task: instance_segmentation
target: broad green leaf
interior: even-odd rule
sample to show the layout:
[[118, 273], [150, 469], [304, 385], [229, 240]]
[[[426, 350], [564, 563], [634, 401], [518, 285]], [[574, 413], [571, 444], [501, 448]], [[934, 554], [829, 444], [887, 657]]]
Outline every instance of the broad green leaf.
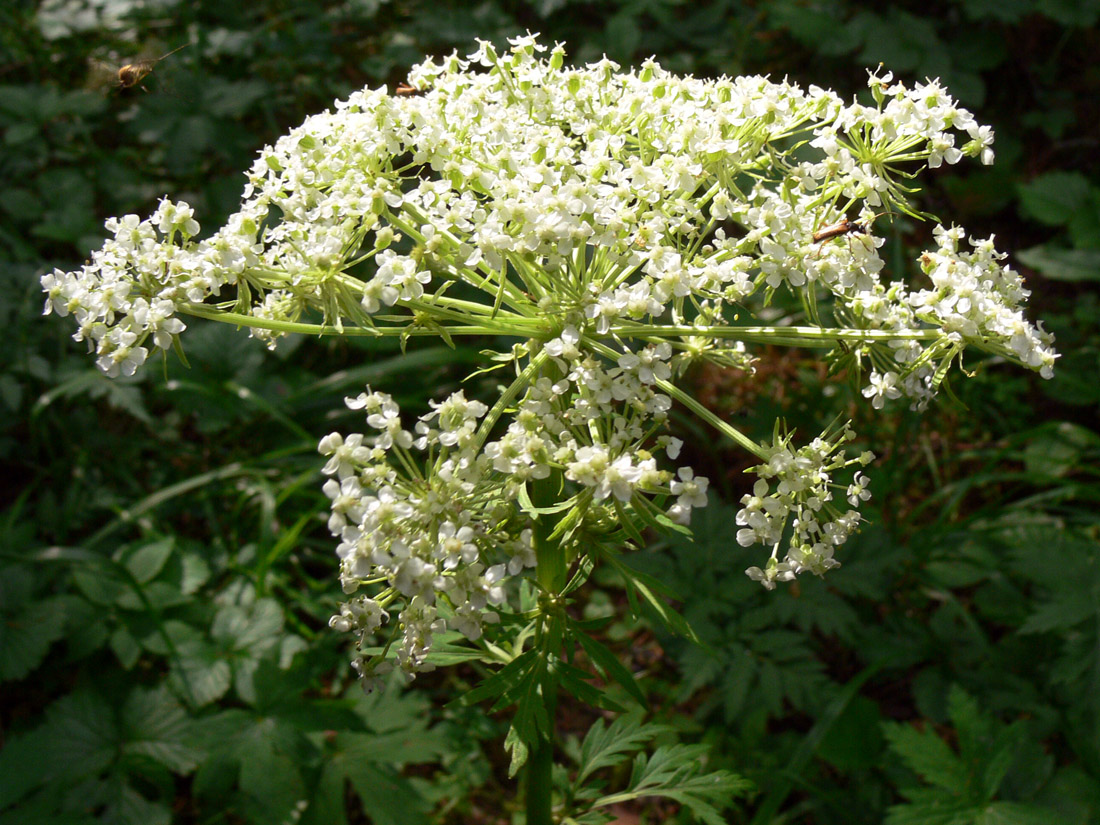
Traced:
[[174, 539], [166, 538], [136, 547], [123, 554], [121, 561], [133, 576], [136, 581], [143, 584], [151, 581], [161, 570], [173, 552], [174, 546]]
[[247, 607], [230, 605], [219, 610], [211, 627], [211, 634], [213, 638], [224, 645], [228, 650], [247, 651], [257, 655], [269, 649], [277, 643], [283, 626], [283, 614], [279, 603], [273, 599], [262, 599]]
[[444, 756], [445, 740], [441, 732], [428, 729], [426, 720], [421, 720], [414, 726], [384, 734], [366, 733], [341, 733], [335, 742], [351, 760], [398, 764], [429, 762]]
[[269, 718], [253, 726], [239, 742], [235, 750], [240, 766], [239, 781], [241, 790], [249, 797], [255, 810], [253, 818], [281, 821], [290, 817], [305, 798], [306, 792], [299, 764], [293, 756], [279, 747], [282, 732], [276, 730], [276, 723]]
[[415, 786], [389, 766], [369, 761], [356, 761], [352, 759], [343, 763], [344, 770], [359, 797], [364, 811], [375, 825], [427, 825], [430, 805], [416, 790]]
[[66, 614], [61, 599], [49, 598], [22, 605], [14, 613], [0, 612], [0, 682], [22, 678], [42, 662], [51, 644], [62, 636]]
[[73, 581], [88, 600], [97, 605], [106, 606], [112, 605], [121, 597], [130, 591], [130, 586], [109, 560], [101, 559], [101, 564], [73, 569]]
[[340, 765], [328, 759], [323, 766], [319, 780], [314, 787], [309, 806], [302, 818], [301, 825], [347, 825], [345, 794], [346, 776]]
[[200, 757], [201, 753], [188, 744], [191, 723], [183, 708], [172, 696], [164, 686], [154, 690], [135, 689], [128, 698], [121, 714], [122, 731], [125, 738], [123, 748], [126, 753], [142, 755], [154, 760], [177, 774], [186, 774], [194, 769]]
[[987, 805], [973, 821], [975, 825], [1048, 825], [1059, 821], [1057, 812], [1049, 808], [1037, 805], [1010, 801], [997, 801]]
[[117, 757], [120, 739], [114, 711], [102, 697], [89, 690], [79, 690], [60, 699], [47, 709], [46, 715], [50, 741], [50, 754], [40, 763], [49, 776], [69, 775], [73, 778], [98, 774], [112, 764]]
[[223, 696], [231, 685], [232, 671], [229, 663], [217, 648], [200, 638], [196, 638], [177, 645], [179, 657], [172, 662], [172, 671], [173, 681], [179, 686], [183, 696], [198, 707], [208, 704]]
[[117, 626], [111, 634], [108, 643], [124, 670], [130, 670], [137, 662], [142, 651], [141, 645], [126, 626]]
[[152, 611], [158, 614], [166, 610], [189, 602], [190, 598], [181, 593], [175, 585], [162, 581], [153, 581], [137, 589], [132, 586], [128, 588], [119, 595], [115, 603], [120, 608], [133, 611]]
[[[47, 726], [42, 726], [24, 735], [9, 738], [0, 750], [0, 811], [23, 799], [31, 790], [41, 785], [51, 777], [53, 773], [49, 761], [51, 757], [52, 733]], [[24, 799], [20, 807], [27, 807]]]

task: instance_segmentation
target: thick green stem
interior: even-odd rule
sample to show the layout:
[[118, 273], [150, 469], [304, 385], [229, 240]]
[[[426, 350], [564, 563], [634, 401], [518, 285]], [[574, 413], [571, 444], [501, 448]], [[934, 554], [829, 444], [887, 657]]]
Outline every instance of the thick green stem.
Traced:
[[[551, 731], [550, 739], [540, 739], [537, 746], [531, 752], [525, 767], [525, 805], [527, 825], [553, 825], [552, 804], [552, 770], [554, 762], [554, 738]], [[552, 727], [556, 706], [556, 693], [549, 693], [544, 698], [549, 719]]]
[[[544, 514], [535, 521], [533, 542], [537, 561], [536, 577], [540, 590], [540, 628], [537, 638], [541, 656], [545, 657], [546, 668], [541, 684], [542, 698], [545, 710], [546, 728], [531, 752], [525, 768], [525, 804], [527, 825], [553, 825], [552, 804], [552, 770], [554, 762], [555, 732], [555, 717], [557, 701], [557, 681], [551, 664], [560, 651], [562, 628], [562, 611], [558, 596], [566, 585], [568, 565], [561, 542], [550, 537], [561, 515]], [[561, 491], [561, 473], [555, 472], [545, 479], [533, 482], [529, 494], [536, 507], [548, 507], [556, 503]]]

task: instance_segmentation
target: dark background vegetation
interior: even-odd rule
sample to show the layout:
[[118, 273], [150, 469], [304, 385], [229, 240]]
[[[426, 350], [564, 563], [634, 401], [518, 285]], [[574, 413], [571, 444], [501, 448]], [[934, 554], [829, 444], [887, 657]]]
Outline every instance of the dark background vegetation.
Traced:
[[[38, 276], [56, 265], [69, 270], [101, 243], [106, 216], [151, 212], [163, 194], [191, 202], [207, 232], [235, 207], [253, 155], [287, 129], [362, 85], [395, 84], [419, 58], [530, 30], [566, 43], [578, 63], [607, 54], [627, 66], [653, 54], [669, 69], [701, 75], [767, 73], [855, 95], [879, 60], [908, 82], [937, 76], [997, 134], [995, 167], [967, 164], [926, 174], [921, 206], [1012, 252], [1032, 291], [1032, 313], [1056, 332], [1062, 356], [1052, 382], [1000, 363], [968, 361], [975, 378], [953, 384], [961, 403], [941, 403], [920, 417], [901, 409], [869, 415], [848, 383], [826, 392], [827, 372], [809, 353], [764, 351], [758, 377], [707, 371], [693, 378], [706, 402], [757, 436], [781, 413], [806, 436], [843, 411], [876, 454], [869, 526], [845, 548], [841, 570], [767, 595], [742, 574], [757, 558], [731, 542], [731, 509], [745, 490], [740, 456], [701, 449], [691, 458], [725, 499], [697, 515], [697, 543], [669, 543], [636, 561], [669, 582], [708, 648], [693, 647], [630, 617], [613, 580], [591, 584], [578, 610], [611, 618], [604, 635], [644, 678], [652, 713], [685, 740], [711, 744], [713, 763], [752, 778], [758, 792], [727, 815], [731, 823], [1100, 823], [1100, 464], [1097, 300], [1100, 281], [1100, 5], [1094, 0], [966, 0], [877, 4], [849, 0], [750, 2], [495, 0], [477, 3], [364, 0], [219, 2], [45, 0], [0, 11], [0, 697], [0, 825], [108, 823], [501, 823], [510, 821], [515, 797], [499, 743], [507, 721], [449, 702], [475, 682], [476, 672], [453, 667], [418, 680], [412, 689], [363, 698], [348, 675], [344, 643], [324, 625], [339, 596], [315, 449], [320, 435], [354, 426], [339, 402], [368, 381], [414, 408], [454, 387], [479, 347], [418, 346], [405, 358], [388, 342], [294, 340], [271, 355], [241, 332], [195, 321], [186, 338], [191, 369], [151, 362], [135, 380], [106, 380], [71, 336], [71, 321], [42, 318]], [[185, 42], [193, 44], [158, 65], [141, 90], [97, 89], [92, 62], [160, 55]], [[894, 229], [891, 264], [911, 259], [931, 238], [927, 224]], [[620, 823], [690, 822], [673, 804], [619, 810]], [[594, 719], [590, 710], [566, 705], [560, 719], [566, 754]], [[713, 440], [682, 419], [686, 439]]]

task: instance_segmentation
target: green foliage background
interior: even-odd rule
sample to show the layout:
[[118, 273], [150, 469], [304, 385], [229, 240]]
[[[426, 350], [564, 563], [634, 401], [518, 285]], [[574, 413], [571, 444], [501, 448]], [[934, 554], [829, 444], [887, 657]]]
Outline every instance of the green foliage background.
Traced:
[[[670, 70], [700, 74], [770, 73], [855, 94], [879, 60], [908, 81], [936, 75], [997, 134], [997, 166], [930, 173], [923, 207], [1012, 251], [1064, 356], [1051, 383], [988, 362], [955, 388], [965, 407], [945, 404], [922, 416], [857, 414], [856, 428], [878, 455], [871, 520], [828, 580], [768, 595], [741, 572], [753, 560], [730, 540], [731, 504], [698, 513], [696, 543], [670, 542], [636, 558], [638, 568], [669, 582], [705, 647], [658, 635], [611, 583], [589, 590], [583, 615], [607, 620], [600, 637], [637, 673], [660, 727], [599, 723], [584, 709], [562, 709], [564, 793], [606, 753], [649, 747], [639, 777], [672, 749], [707, 745], [711, 764], [751, 778], [756, 792], [724, 817], [734, 823], [1100, 823], [1100, 461], [1097, 304], [1100, 282], [1100, 1], [972, 0], [891, 3], [490, 0], [479, 3], [365, 0], [221, 2], [42, 0], [0, 10], [0, 462], [0, 823], [493, 823], [510, 821], [515, 803], [500, 745], [506, 721], [449, 701], [477, 683], [477, 671], [458, 666], [417, 681], [414, 689], [363, 698], [349, 675], [342, 641], [324, 626], [338, 596], [315, 445], [322, 434], [351, 425], [339, 401], [369, 381], [413, 409], [454, 387], [477, 351], [424, 345], [404, 355], [385, 341], [288, 341], [274, 356], [237, 331], [197, 322], [187, 337], [190, 368], [149, 366], [136, 380], [105, 380], [69, 337], [71, 324], [42, 318], [38, 276], [54, 266], [70, 269], [101, 242], [104, 217], [152, 210], [162, 194], [189, 200], [208, 229], [234, 208], [254, 153], [307, 116], [364, 84], [396, 83], [419, 58], [530, 30], [566, 42], [576, 62], [608, 55], [626, 65], [654, 54]], [[707, 372], [695, 380], [709, 404], [763, 435], [780, 412], [803, 432], [817, 432], [826, 405], [851, 414], [852, 388], [822, 396], [824, 369], [807, 354], [766, 354], [757, 382]], [[193, 44], [157, 66], [143, 90], [95, 90], [89, 61], [160, 55], [185, 42]], [[745, 491], [737, 456], [700, 448], [694, 462], [732, 503]], [[688, 811], [636, 798], [621, 811], [647, 822], [692, 822]], [[908, 227], [891, 241], [899, 265], [918, 248], [928, 228]]]

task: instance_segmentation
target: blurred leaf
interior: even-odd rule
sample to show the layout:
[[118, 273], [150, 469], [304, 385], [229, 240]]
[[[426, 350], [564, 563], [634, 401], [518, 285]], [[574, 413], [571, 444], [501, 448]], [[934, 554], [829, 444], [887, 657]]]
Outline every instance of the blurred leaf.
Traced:
[[1033, 0], [964, 0], [961, 4], [968, 17], [975, 19], [991, 18], [1006, 23], [1014, 23], [1035, 12], [1039, 5]]
[[1024, 215], [1046, 225], [1053, 226], [1063, 226], [1069, 223], [1077, 211], [1083, 208], [1088, 201], [1090, 193], [1090, 183], [1084, 175], [1076, 172], [1048, 172], [1037, 177], [1028, 182], [1017, 185], [1021, 211]]
[[129, 695], [121, 713], [121, 724], [125, 742], [123, 749], [126, 754], [146, 756], [178, 774], [188, 774], [194, 769], [201, 755], [199, 751], [187, 744], [191, 729], [191, 724], [183, 708], [163, 686], [153, 690], [136, 689]]
[[51, 644], [63, 635], [65, 615], [64, 602], [56, 598], [42, 598], [35, 595], [31, 568], [19, 565], [0, 568], [0, 681], [22, 679], [43, 660]]
[[873, 766], [880, 759], [884, 741], [880, 733], [883, 720], [878, 705], [865, 697], [857, 696], [846, 707], [824, 736], [817, 750], [817, 755], [840, 770], [847, 771], [860, 770]]
[[823, 55], [836, 56], [853, 52], [862, 43], [858, 28], [848, 26], [842, 16], [844, 7], [838, 4], [813, 5], [795, 0], [780, 0], [769, 4], [765, 7], [769, 18], [776, 28], [786, 29], [800, 43]]
[[137, 582], [145, 584], [152, 580], [161, 570], [170, 556], [174, 548], [174, 539], [167, 538], [140, 545], [123, 555], [122, 561]]
[[1016, 252], [1016, 257], [1024, 264], [1038, 271], [1045, 277], [1056, 281], [1075, 282], [1100, 281], [1100, 250], [1086, 249], [1063, 249], [1047, 246], [1038, 246]]
[[124, 670], [131, 670], [137, 662], [141, 653], [141, 647], [128, 628], [119, 626], [110, 635], [108, 644], [116, 656]]

